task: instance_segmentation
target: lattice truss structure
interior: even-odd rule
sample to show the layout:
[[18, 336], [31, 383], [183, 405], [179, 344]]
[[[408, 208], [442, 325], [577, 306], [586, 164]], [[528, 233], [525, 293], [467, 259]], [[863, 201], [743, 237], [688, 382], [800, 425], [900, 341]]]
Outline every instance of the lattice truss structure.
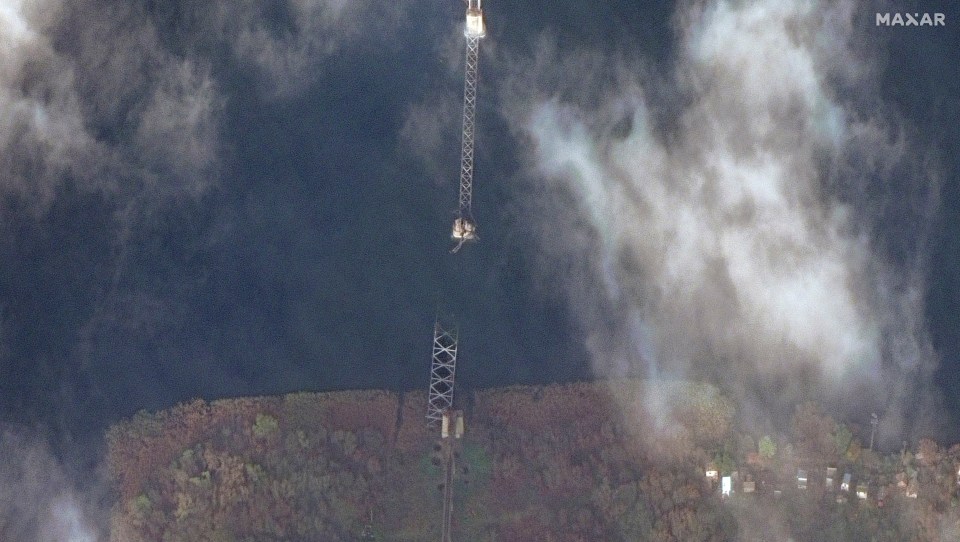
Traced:
[[474, 161], [475, 135], [475, 117], [477, 97], [479, 53], [479, 44], [481, 36], [467, 35], [466, 40], [466, 61], [464, 91], [462, 134], [461, 163], [458, 208], [458, 218], [466, 218], [472, 222], [472, 192]]
[[475, 119], [478, 87], [479, 49], [480, 39], [485, 36], [485, 28], [480, 0], [468, 0], [464, 32], [466, 44], [461, 159], [460, 179], [457, 215], [453, 225], [451, 237], [458, 242], [451, 252], [457, 252], [466, 241], [477, 240], [476, 227], [472, 214], [472, 192], [474, 165], [475, 131], [476, 125]]
[[441, 423], [444, 412], [453, 406], [453, 397], [458, 338], [458, 332], [456, 328], [448, 330], [444, 329], [439, 322], [435, 322], [432, 357], [430, 385], [428, 398], [427, 423], [435, 427]]

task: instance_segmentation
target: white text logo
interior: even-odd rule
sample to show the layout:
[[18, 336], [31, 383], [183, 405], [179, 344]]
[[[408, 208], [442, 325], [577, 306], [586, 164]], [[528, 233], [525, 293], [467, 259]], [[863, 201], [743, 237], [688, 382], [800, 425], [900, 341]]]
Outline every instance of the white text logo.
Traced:
[[892, 13], [876, 13], [876, 26], [945, 26], [945, 13], [922, 13]]

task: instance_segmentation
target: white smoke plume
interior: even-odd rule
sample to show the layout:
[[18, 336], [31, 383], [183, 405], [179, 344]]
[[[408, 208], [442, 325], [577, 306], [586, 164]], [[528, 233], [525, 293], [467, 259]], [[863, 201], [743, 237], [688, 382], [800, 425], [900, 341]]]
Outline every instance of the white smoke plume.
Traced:
[[105, 525], [110, 506], [93, 497], [102, 487], [95, 491], [88, 487], [82, 492], [77, 490], [72, 479], [41, 440], [15, 428], [4, 427], [0, 436], [0, 450], [4, 459], [0, 468], [0, 538], [13, 541], [90, 542], [107, 539], [99, 525]]
[[242, 64], [257, 68], [263, 86], [271, 93], [279, 97], [291, 97], [316, 81], [322, 61], [340, 50], [342, 43], [361, 35], [356, 20], [365, 2], [346, 2], [342, 0], [292, 0], [282, 4], [286, 11], [283, 24], [270, 23], [274, 6], [266, 2], [242, 2], [222, 1], [211, 4], [211, 15], [208, 30], [212, 30], [230, 45], [234, 55]]
[[[635, 374], [657, 379], [688, 378], [716, 381], [751, 415], [764, 419], [803, 400], [818, 400], [856, 416], [877, 408], [891, 437], [907, 429], [904, 416], [915, 421], [931, 413], [929, 378], [936, 363], [924, 321], [924, 234], [936, 205], [936, 178], [925, 163], [913, 159], [900, 122], [877, 96], [876, 69], [860, 42], [854, 2], [710, 1], [681, 4], [675, 17], [678, 40], [672, 73], [655, 77], [655, 68], [627, 55], [612, 59], [600, 54], [559, 55], [546, 43], [531, 62], [513, 61], [520, 66], [509, 88], [506, 117], [529, 143], [532, 175], [541, 184], [540, 233], [546, 261], [566, 271], [550, 277], [565, 287], [585, 329], [598, 375]], [[887, 213], [912, 213], [914, 231], [882, 232]], [[907, 257], [889, 250], [891, 235], [906, 236]]]
[[69, 183], [81, 191], [108, 195], [164, 197], [201, 194], [209, 185], [218, 144], [215, 119], [220, 106], [206, 63], [172, 54], [160, 44], [157, 29], [147, 22], [136, 5], [119, 4], [106, 11], [93, 2], [64, 2], [57, 0], [15, 0], [0, 7], [0, 67], [0, 160], [6, 173], [0, 187], [1, 195], [19, 197], [20, 203], [42, 214], [62, 187]]
[[[389, 26], [405, 14], [397, 2], [379, 9], [380, 18], [369, 17], [374, 3], [331, 0], [172, 2], [92, 0], [5, 0], [0, 3], [0, 201], [0, 232], [16, 246], [28, 224], [45, 233], [46, 220], [81, 200], [110, 215], [97, 224], [76, 224], [77, 228], [96, 229], [110, 248], [90, 258], [107, 279], [80, 283], [68, 298], [89, 296], [91, 306], [77, 312], [91, 315], [81, 329], [59, 329], [51, 359], [34, 360], [7, 344], [27, 322], [11, 320], [6, 309], [0, 327], [0, 364], [12, 372], [14, 354], [20, 363], [48, 364], [57, 369], [43, 378], [57, 381], [46, 395], [31, 401], [38, 411], [51, 410], [50, 418], [83, 418], [86, 406], [109, 394], [113, 383], [94, 378], [87, 353], [105, 328], [127, 326], [130, 335], [162, 334], [164, 325], [177, 325], [180, 314], [176, 296], [160, 298], [124, 276], [130, 246], [179, 208], [189, 208], [219, 185], [223, 165], [230, 152], [222, 136], [225, 114], [237, 94], [287, 99], [323, 78], [322, 63], [358, 37], [391, 36]], [[96, 463], [89, 446], [69, 449], [70, 434], [51, 419], [59, 434], [44, 434], [62, 447], [52, 452], [45, 446], [7, 434], [1, 436], [0, 540], [88, 541], [101, 539], [106, 517], [85, 501], [97, 489], [79, 482], [79, 475], [52, 458], [62, 453], [64, 465]], [[43, 277], [24, 276], [4, 287], [15, 291], [38, 290]], [[263, 83], [255, 88], [240, 87], [235, 79]], [[52, 277], [75, 273], [75, 269], [52, 269]], [[24, 412], [22, 416], [43, 418], [44, 412]], [[0, 309], [13, 302], [5, 297]], [[80, 435], [85, 444], [94, 437]]]
[[289, 98], [320, 78], [323, 61], [364, 34], [390, 34], [390, 26], [405, 14], [399, 4], [383, 8], [379, 20], [368, 17], [372, 3], [335, 0], [291, 0], [287, 2], [216, 2], [197, 4], [45, 0], [10, 0], [0, 7], [0, 159], [5, 174], [0, 183], [0, 196], [15, 195], [36, 212], [42, 214], [65, 183], [72, 183], [82, 191], [152, 203], [169, 198], [198, 197], [215, 185], [222, 147], [219, 131], [228, 93], [213, 71], [225, 49], [243, 70], [258, 74], [265, 93]]

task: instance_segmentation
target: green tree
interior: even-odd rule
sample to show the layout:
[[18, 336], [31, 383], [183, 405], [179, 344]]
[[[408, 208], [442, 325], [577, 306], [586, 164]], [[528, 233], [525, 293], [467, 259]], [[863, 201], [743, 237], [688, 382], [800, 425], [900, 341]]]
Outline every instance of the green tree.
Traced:
[[729, 451], [725, 450], [714, 455], [714, 462], [721, 475], [729, 475], [736, 469], [736, 465]]
[[279, 427], [277, 419], [272, 416], [263, 414], [257, 414], [253, 428], [253, 432], [256, 437], [262, 438], [276, 431]]
[[834, 442], [837, 454], [842, 457], [845, 455], [852, 441], [853, 436], [849, 429], [843, 423], [837, 423], [834, 435]]
[[760, 440], [758, 444], [758, 450], [761, 457], [765, 459], [769, 460], [775, 457], [777, 450], [777, 446], [770, 436], [764, 435]]

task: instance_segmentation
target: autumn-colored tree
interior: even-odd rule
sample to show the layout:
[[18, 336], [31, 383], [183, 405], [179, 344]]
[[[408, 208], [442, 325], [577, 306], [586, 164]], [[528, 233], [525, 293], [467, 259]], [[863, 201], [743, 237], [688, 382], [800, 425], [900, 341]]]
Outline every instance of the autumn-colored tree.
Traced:
[[829, 416], [825, 415], [817, 404], [812, 402], [807, 402], [797, 406], [791, 424], [794, 448], [802, 460], [809, 461], [833, 461], [836, 456], [836, 444], [834, 439], [835, 423]]
[[[650, 420], [637, 409], [625, 423], [619, 404], [643, 405], [629, 398], [644, 386], [629, 384], [583, 384], [481, 391], [471, 398], [467, 434], [454, 444], [457, 460], [455, 538], [466, 540], [676, 540], [791, 539], [799, 541], [882, 540], [944, 541], [956, 522], [956, 465], [960, 452], [944, 454], [933, 440], [918, 443], [919, 465], [906, 455], [860, 454], [860, 444], [812, 404], [801, 405], [795, 413], [791, 439], [760, 436], [755, 447], [768, 463], [743, 463], [743, 451], [752, 447], [753, 436], [736, 434], [729, 402], [709, 387], [677, 383], [664, 395], [677, 417], [671, 431], [636, 434]], [[334, 394], [298, 394], [294, 397], [192, 402], [158, 414], [143, 413], [111, 430], [109, 438], [111, 466], [122, 491], [112, 522], [113, 540], [355, 540], [363, 536], [402, 541], [434, 539], [439, 531], [438, 508], [443, 470], [433, 461], [438, 434], [423, 423], [425, 393], [411, 391], [400, 398], [387, 392], [338, 393]], [[797, 461], [820, 463], [839, 458], [842, 451], [854, 462], [855, 476], [871, 488], [870, 499], [838, 503], [821, 492], [796, 490]], [[721, 499], [715, 486], [705, 483], [703, 466], [715, 458], [724, 472], [753, 473], [757, 491]], [[919, 488], [917, 499], [906, 499], [896, 484], [896, 472]], [[774, 530], [747, 530], [749, 512]], [[891, 495], [880, 508], [875, 491], [884, 486]], [[678, 390], [701, 394], [685, 405]], [[616, 389], [617, 401], [604, 400], [606, 389]], [[823, 469], [810, 470], [811, 480], [822, 479]]]
[[922, 466], [927, 467], [931, 467], [940, 461], [940, 450], [938, 444], [930, 438], [922, 438], [918, 443], [916, 457]]

